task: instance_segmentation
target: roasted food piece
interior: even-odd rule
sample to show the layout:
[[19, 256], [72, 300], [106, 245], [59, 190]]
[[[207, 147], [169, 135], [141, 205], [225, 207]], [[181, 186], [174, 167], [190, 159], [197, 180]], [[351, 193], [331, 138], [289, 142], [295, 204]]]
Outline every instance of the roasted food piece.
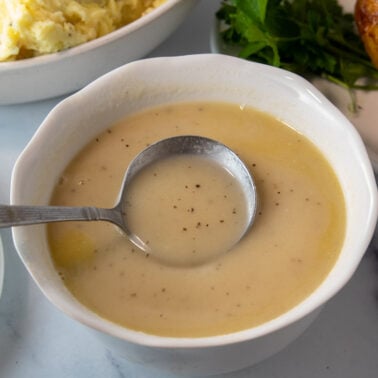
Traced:
[[366, 51], [370, 57], [375, 67], [378, 68], [378, 0], [357, 0], [355, 7], [355, 18], [358, 30], [365, 47]]

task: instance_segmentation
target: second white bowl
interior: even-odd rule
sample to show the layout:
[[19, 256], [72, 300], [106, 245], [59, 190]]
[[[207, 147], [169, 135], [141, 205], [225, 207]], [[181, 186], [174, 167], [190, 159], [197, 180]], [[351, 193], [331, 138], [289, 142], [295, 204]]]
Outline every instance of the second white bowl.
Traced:
[[143, 57], [164, 40], [180, 25], [198, 0], [167, 0], [165, 3], [148, 14], [121, 28], [104, 36], [64, 51], [43, 56], [23, 60], [7, 62], [0, 62], [0, 105], [23, 103], [50, 98], [73, 92], [83, 87], [100, 76], [121, 65]]

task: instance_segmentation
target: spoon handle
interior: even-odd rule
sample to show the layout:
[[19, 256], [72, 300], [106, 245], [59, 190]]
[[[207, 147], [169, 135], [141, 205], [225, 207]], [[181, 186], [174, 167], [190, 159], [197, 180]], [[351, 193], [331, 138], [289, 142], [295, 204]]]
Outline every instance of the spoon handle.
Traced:
[[111, 209], [105, 209], [93, 207], [75, 207], [53, 206], [29, 206], [7, 205], [0, 205], [0, 228], [15, 226], [27, 225], [52, 222], [67, 221], [78, 221], [101, 220], [107, 220], [114, 223], [116, 221], [113, 218]]

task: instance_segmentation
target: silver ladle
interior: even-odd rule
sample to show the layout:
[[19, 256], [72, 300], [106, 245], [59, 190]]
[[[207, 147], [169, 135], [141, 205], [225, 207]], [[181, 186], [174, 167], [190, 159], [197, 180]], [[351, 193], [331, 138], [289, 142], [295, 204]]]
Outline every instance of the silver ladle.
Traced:
[[124, 201], [128, 186], [135, 175], [145, 167], [155, 161], [176, 154], [189, 154], [202, 155], [212, 159], [229, 171], [241, 185], [245, 193], [247, 212], [247, 222], [241, 233], [239, 240], [243, 237], [252, 224], [256, 215], [257, 199], [256, 188], [249, 170], [235, 153], [223, 144], [208, 138], [188, 135], [190, 136], [180, 136], [164, 139], [149, 146], [138, 154], [130, 164], [125, 174], [116, 206], [112, 209], [92, 207], [41, 206], [7, 205], [0, 205], [0, 228], [63, 221], [108, 221], [118, 226], [127, 236], [132, 243], [142, 250], [148, 252], [151, 248], [128, 228], [127, 217], [124, 210]]

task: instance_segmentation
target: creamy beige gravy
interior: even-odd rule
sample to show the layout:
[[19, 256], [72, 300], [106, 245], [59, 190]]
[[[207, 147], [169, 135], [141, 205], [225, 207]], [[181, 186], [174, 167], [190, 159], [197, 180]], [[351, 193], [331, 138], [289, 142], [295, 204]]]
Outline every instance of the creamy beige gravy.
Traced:
[[206, 264], [185, 268], [165, 265], [151, 257], [137, 251], [112, 225], [105, 223], [77, 223], [71, 222], [48, 225], [48, 233], [51, 253], [58, 271], [68, 288], [79, 301], [103, 317], [132, 329], [159, 335], [179, 337], [197, 337], [222, 334], [249, 328], [267, 321], [289, 310], [308, 295], [323, 281], [336, 261], [343, 242], [346, 219], [343, 195], [335, 174], [321, 153], [304, 137], [272, 117], [248, 108], [242, 109], [235, 105], [212, 103], [174, 104], [150, 110], [129, 117], [101, 134], [75, 158], [62, 175], [50, 203], [62, 205], [91, 205], [111, 207], [115, 202], [125, 169], [132, 158], [147, 145], [166, 137], [185, 134], [198, 134], [217, 140], [229, 146], [244, 160], [254, 174], [259, 195], [260, 205], [255, 223], [247, 236], [228, 253], [223, 254]]
[[189, 154], [181, 154], [159, 160], [146, 167], [132, 180], [127, 192], [125, 203], [125, 218], [130, 230], [145, 242], [152, 257], [160, 259], [163, 263], [185, 266], [192, 266], [206, 262], [219, 255], [226, 252], [236, 244], [246, 229], [247, 219], [247, 205], [244, 192], [239, 182], [230, 172], [211, 159], [202, 156]]

